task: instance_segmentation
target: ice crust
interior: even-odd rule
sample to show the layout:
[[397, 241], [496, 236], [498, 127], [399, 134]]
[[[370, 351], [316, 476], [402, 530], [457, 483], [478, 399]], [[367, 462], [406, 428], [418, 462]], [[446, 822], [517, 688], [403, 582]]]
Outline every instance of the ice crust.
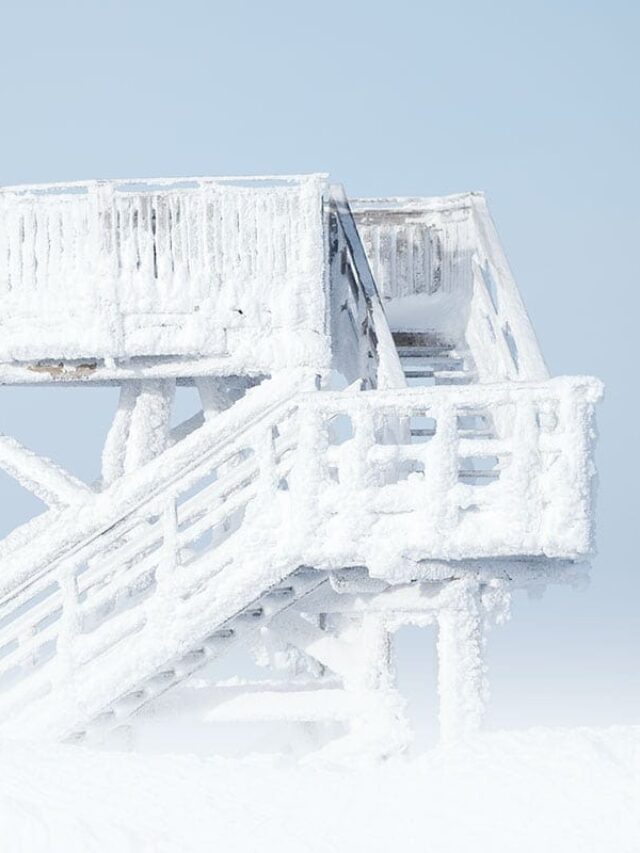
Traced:
[[[393, 689], [388, 668], [388, 635], [405, 622], [439, 624], [441, 736], [450, 743], [479, 729], [486, 693], [483, 653], [484, 624], [507, 610], [509, 588], [569, 576], [593, 553], [593, 413], [603, 385], [590, 377], [550, 378], [481, 194], [429, 200], [360, 200], [353, 208], [375, 279], [371, 274], [345, 196], [317, 175], [246, 185], [218, 179], [149, 183], [97, 182], [70, 187], [3, 189], [0, 197], [0, 375], [21, 366], [39, 381], [86, 380], [127, 378], [104, 452], [102, 480], [91, 488], [7, 437], [0, 437], [0, 465], [46, 501], [50, 509], [0, 542], [0, 723], [9, 735], [64, 736], [202, 645], [207, 637], [303, 566], [329, 579], [333, 593], [352, 597], [354, 626], [328, 608], [330, 633], [292, 613], [273, 616], [274, 634], [261, 646], [264, 659], [332, 670], [350, 695], [319, 696], [318, 714], [350, 717], [352, 733], [323, 752], [333, 759], [401, 751], [409, 741], [401, 701]], [[395, 330], [454, 354], [471, 384], [408, 388], [392, 335]], [[187, 356], [205, 403], [202, 418], [171, 432], [169, 421], [174, 382]], [[208, 374], [263, 381], [228, 409]], [[372, 614], [356, 602], [361, 574], [379, 599]], [[288, 717], [279, 696], [263, 694], [276, 716]], [[306, 713], [304, 697], [289, 706], [292, 723]], [[485, 422], [484, 432], [463, 427], [470, 419]], [[251, 702], [236, 701], [236, 713], [249, 715]]]

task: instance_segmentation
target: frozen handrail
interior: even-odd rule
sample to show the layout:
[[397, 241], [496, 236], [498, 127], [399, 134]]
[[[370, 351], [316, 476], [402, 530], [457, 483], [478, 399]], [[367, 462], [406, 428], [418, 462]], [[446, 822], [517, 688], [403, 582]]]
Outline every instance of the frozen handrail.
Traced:
[[99, 179], [37, 184], [9, 185], [0, 186], [0, 194], [64, 194], [68, 192], [75, 194], [89, 191], [102, 187], [108, 187], [118, 190], [128, 190], [143, 191], [147, 187], [151, 192], [156, 188], [166, 188], [187, 189], [218, 184], [223, 185], [250, 186], [282, 186], [299, 184], [312, 180], [323, 180], [328, 177], [324, 172], [315, 174], [295, 175], [214, 176], [167, 177], [149, 178], [106, 179]]
[[377, 286], [374, 279], [345, 193], [342, 185], [334, 185], [330, 188], [331, 200], [355, 265], [359, 284], [362, 288], [367, 304], [370, 320], [377, 338], [378, 374], [378, 387], [383, 388], [402, 387], [406, 385], [405, 377], [384, 311]]
[[89, 494], [83, 505], [67, 510], [51, 510], [44, 515], [51, 520], [39, 534], [24, 541], [19, 527], [0, 542], [0, 597], [13, 596], [24, 584], [28, 584], [45, 572], [51, 564], [86, 544], [94, 542], [124, 519], [137, 513], [142, 505], [190, 480], [194, 470], [206, 466], [209, 457], [229, 445], [245, 431], [258, 426], [264, 419], [294, 397], [298, 390], [311, 380], [299, 375], [285, 379], [271, 380], [251, 390], [238, 403], [143, 467], [117, 481], [106, 491]]
[[[403, 322], [410, 330], [412, 321], [434, 324], [428, 330], [470, 349], [479, 382], [543, 380], [549, 376], [530, 321], [502, 249], [482, 193], [467, 193], [451, 196], [428, 198], [356, 199], [352, 206], [382, 292], [394, 307], [395, 331], [404, 331]], [[405, 297], [426, 299], [420, 312], [416, 306], [401, 305]]]
[[[502, 355], [501, 361], [507, 378], [523, 381], [539, 381], [548, 378], [549, 374], [530, 319], [514, 279], [491, 217], [483, 193], [470, 196], [473, 222], [476, 241], [476, 263], [473, 270], [475, 291], [472, 311], [482, 312], [484, 319], [478, 318], [478, 325], [484, 329], [490, 328], [493, 342]], [[489, 352], [492, 347], [484, 345], [477, 348], [476, 361]], [[482, 365], [477, 365], [482, 378]]]
[[[157, 649], [187, 652], [191, 625], [205, 631], [211, 605], [230, 615], [239, 604], [238, 588], [257, 596], [301, 564], [329, 570], [338, 566], [366, 565], [371, 575], [400, 581], [403, 560], [410, 559], [412, 576], [420, 560], [455, 560], [527, 556], [574, 559], [588, 555], [591, 545], [592, 412], [602, 384], [585, 376], [534, 383], [307, 393], [300, 383], [262, 384], [218, 419], [80, 507], [58, 514], [56, 529], [9, 556], [0, 575], [0, 701], [7, 715], [44, 695], [53, 682], [58, 695], [65, 694], [68, 677], [95, 711], [166, 663]], [[413, 443], [398, 422], [411, 418], [432, 420], [431, 439]], [[486, 437], [467, 437], [466, 419], [480, 416], [492, 422]], [[332, 423], [346, 416], [353, 430], [346, 440], [333, 432]], [[486, 481], [486, 470], [469, 462], [493, 458], [497, 479]], [[104, 659], [109, 651], [109, 674], [105, 677]]]
[[242, 179], [161, 180], [157, 182], [108, 181], [35, 188], [4, 188], [0, 193], [0, 363], [27, 366], [31, 371], [48, 370], [59, 380], [72, 379], [58, 363], [78, 361], [76, 373], [89, 380], [100, 362], [139, 358], [234, 361], [255, 374], [270, 372], [276, 367], [300, 365], [300, 352], [315, 368], [330, 360], [325, 336], [326, 306], [323, 290], [324, 255], [322, 224], [323, 177], [314, 175], [280, 181], [257, 179], [243, 185]]

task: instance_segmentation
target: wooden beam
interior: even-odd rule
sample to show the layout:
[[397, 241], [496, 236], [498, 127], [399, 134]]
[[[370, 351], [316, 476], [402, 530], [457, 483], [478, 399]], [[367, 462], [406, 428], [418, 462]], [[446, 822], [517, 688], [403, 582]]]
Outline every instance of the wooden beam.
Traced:
[[24, 446], [12, 437], [0, 435], [0, 468], [10, 475], [25, 488], [51, 507], [64, 507], [80, 501], [93, 493], [89, 486], [78, 479], [49, 459], [38, 455]]

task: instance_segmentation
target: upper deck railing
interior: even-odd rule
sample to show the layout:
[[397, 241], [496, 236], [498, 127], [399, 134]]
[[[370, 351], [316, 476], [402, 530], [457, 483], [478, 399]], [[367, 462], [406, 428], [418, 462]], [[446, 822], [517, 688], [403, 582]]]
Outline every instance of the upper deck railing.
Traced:
[[142, 356], [219, 355], [237, 350], [245, 331], [249, 354], [279, 329], [287, 330], [289, 343], [298, 336], [313, 351], [313, 338], [324, 331], [322, 199], [326, 182], [323, 175], [276, 178], [212, 178], [99, 181], [0, 188], [0, 362], [55, 358], [128, 358]]
[[335, 185], [330, 188], [327, 204], [328, 218], [328, 259], [332, 306], [332, 339], [335, 366], [348, 378], [364, 377], [370, 387], [389, 388], [406, 386], [405, 377], [384, 311], [378, 289], [372, 274], [350, 206], [342, 185]]
[[548, 374], [535, 334], [499, 240], [483, 194], [467, 193], [439, 198], [378, 198], [353, 200], [351, 204], [375, 278], [385, 302], [392, 327], [399, 330], [422, 328], [425, 323], [433, 322], [433, 331], [459, 345], [462, 341], [470, 350], [480, 382], [545, 380]]

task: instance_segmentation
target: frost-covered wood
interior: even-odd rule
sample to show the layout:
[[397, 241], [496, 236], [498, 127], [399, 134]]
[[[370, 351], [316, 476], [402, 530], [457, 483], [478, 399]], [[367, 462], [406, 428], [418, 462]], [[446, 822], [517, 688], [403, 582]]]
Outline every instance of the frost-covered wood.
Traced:
[[352, 201], [351, 205], [393, 330], [416, 330], [430, 332], [437, 341], [451, 342], [459, 348], [468, 348], [480, 382], [544, 380], [548, 374], [532, 327], [500, 244], [483, 195], [478, 192], [440, 198], [365, 199]]
[[[2, 633], [5, 713], [11, 715], [52, 682], [46, 651], [51, 640], [71, 644], [71, 660], [82, 661], [82, 702], [96, 713], [128, 684], [131, 688], [256, 598], [256, 591], [269, 589], [302, 564], [320, 569], [366, 564], [371, 574], [395, 583], [411, 581], [421, 560], [530, 555], [579, 558], [591, 548], [590, 482], [591, 478], [590, 415], [600, 387], [588, 379], [558, 379], [538, 384], [329, 393], [299, 393], [294, 383], [268, 382], [178, 444], [74, 510], [57, 514], [46, 532], [12, 553], [10, 538], [3, 546], [0, 617], [8, 621]], [[457, 413], [511, 406], [517, 416], [506, 433], [477, 446], [459, 436]], [[437, 422], [433, 441], [416, 445], [390, 442], [388, 431], [381, 431], [386, 417], [409, 418], [428, 411]], [[474, 453], [493, 454], [505, 461], [497, 480], [486, 485], [461, 482], [461, 460]], [[353, 423], [353, 437], [339, 445], [331, 444], [330, 421], [344, 415]], [[67, 726], [75, 713], [67, 690], [60, 717]], [[178, 515], [169, 540], [166, 525], [168, 501]], [[51, 698], [42, 706], [51, 725], [54, 720]], [[167, 541], [171, 542], [171, 569], [166, 573]], [[59, 623], [77, 627], [59, 635]], [[74, 615], [71, 621], [60, 623], [69, 607]], [[266, 437], [274, 455], [265, 455]], [[169, 610], [155, 605], [170, 601]]]
[[0, 360], [6, 362], [45, 359], [126, 359], [136, 356], [229, 356], [259, 370], [277, 365], [328, 362], [324, 286], [324, 246], [322, 220], [323, 175], [270, 181], [221, 179], [96, 182], [57, 186], [4, 188], [0, 192]]
[[[440, 199], [381, 199], [356, 202], [354, 218], [342, 187], [327, 187], [323, 175], [280, 179], [206, 179], [12, 188], [0, 191], [0, 382], [114, 382], [121, 385], [120, 401], [103, 451], [101, 490], [91, 490], [10, 439], [0, 438], [0, 465], [51, 505], [49, 510], [0, 541], [0, 728], [13, 734], [100, 735], [187, 679], [238, 641], [251, 642], [255, 660], [287, 674], [289, 690], [256, 690], [211, 709], [208, 718], [281, 719], [343, 728], [319, 753], [332, 759], [404, 749], [409, 733], [390, 665], [392, 633], [405, 624], [438, 624], [441, 732], [445, 741], [463, 737], [480, 727], [485, 699], [484, 626], [507, 613], [510, 588], [583, 578], [593, 546], [593, 411], [603, 387], [591, 377], [550, 378], [482, 196], [471, 194]], [[170, 429], [175, 382], [196, 385], [203, 410]], [[301, 674], [315, 689], [301, 695]]]
[[63, 507], [83, 501], [91, 492], [90, 488], [72, 475], [50, 460], [36, 454], [23, 446], [14, 438], [0, 434], [0, 468], [14, 478], [25, 488], [34, 494], [50, 507]]
[[438, 610], [438, 652], [439, 668], [438, 687], [440, 698], [440, 729], [443, 740], [448, 742], [472, 735], [480, 729], [483, 719], [486, 696], [483, 625], [484, 616], [478, 582], [473, 579], [464, 579], [453, 583], [448, 591], [447, 602]]

